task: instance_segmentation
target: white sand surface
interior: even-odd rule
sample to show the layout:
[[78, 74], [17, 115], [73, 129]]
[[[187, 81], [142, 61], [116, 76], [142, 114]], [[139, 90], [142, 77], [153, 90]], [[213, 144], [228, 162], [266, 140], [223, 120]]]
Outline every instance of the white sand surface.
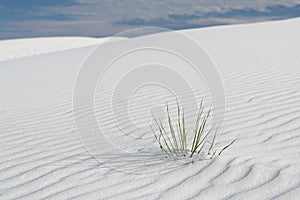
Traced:
[[[224, 86], [226, 98], [226, 115], [223, 131], [218, 135], [216, 147], [220, 148], [237, 136], [237, 141], [220, 156], [212, 160], [198, 161], [191, 163], [164, 160], [155, 141], [151, 142], [149, 149], [156, 151], [158, 156], [149, 159], [159, 158], [166, 162], [177, 162], [170, 170], [161, 170], [159, 162], [150, 167], [158, 170], [152, 173], [128, 173], [100, 163], [89, 154], [77, 134], [74, 120], [72, 103], [74, 83], [82, 62], [89, 54], [100, 39], [68, 38], [58, 39], [54, 42], [50, 39], [38, 39], [6, 41], [0, 41], [1, 60], [0, 65], [0, 199], [206, 199], [210, 200], [219, 199], [299, 199], [300, 193], [300, 19], [234, 26], [226, 26], [182, 31], [203, 46], [218, 68]], [[156, 93], [151, 90], [143, 90], [136, 98], [137, 103], [131, 107], [132, 119], [144, 118], [142, 105], [149, 103], [150, 98], [159, 98], [162, 93]], [[101, 101], [102, 90], [98, 90], [95, 95], [96, 103], [96, 115], [109, 129], [114, 120], [106, 116], [110, 109], [107, 103]], [[127, 149], [136, 149], [136, 144], [123, 143]], [[121, 163], [120, 170], [125, 167], [121, 157], [111, 161]], [[133, 160], [128, 166], [134, 166], [137, 161]], [[79, 112], [85, 116], [85, 109]]]
[[98, 38], [76, 37], [46, 37], [44, 38], [33, 38], [4, 40], [0, 40], [0, 61], [10, 60], [25, 57], [54, 52], [83, 47], [95, 45], [100, 44], [109, 38]]

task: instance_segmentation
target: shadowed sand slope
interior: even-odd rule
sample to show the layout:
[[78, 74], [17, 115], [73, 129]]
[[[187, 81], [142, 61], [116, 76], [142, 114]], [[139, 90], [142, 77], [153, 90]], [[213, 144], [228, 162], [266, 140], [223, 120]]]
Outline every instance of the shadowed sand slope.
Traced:
[[[203, 45], [219, 69], [226, 93], [226, 114], [224, 130], [219, 134], [216, 145], [219, 149], [237, 136], [237, 141], [219, 157], [213, 160], [197, 161], [193, 163], [177, 161], [167, 170], [160, 170], [161, 165], [169, 162], [162, 158], [156, 143], [152, 140], [149, 144], [155, 155], [148, 158], [153, 160], [153, 166], [143, 166], [146, 172], [148, 167], [160, 172], [135, 174], [119, 172], [96, 160], [87, 152], [77, 135], [74, 121], [72, 99], [74, 83], [82, 61], [93, 48], [88, 47], [0, 62], [0, 199], [170, 199], [255, 199], [298, 199], [300, 195], [300, 45], [300, 19], [286, 21], [214, 28], [189, 30], [184, 32], [196, 41]], [[132, 105], [131, 110], [132, 118], [143, 118], [142, 106], [151, 98], [160, 98], [163, 92], [150, 89], [139, 92], [135, 99], [137, 103]], [[106, 91], [97, 90], [95, 96], [96, 101], [95, 114], [109, 128], [112, 119], [106, 116], [110, 109], [101, 99]], [[116, 167], [119, 161], [122, 168], [135, 166], [127, 160], [121, 163], [122, 157], [112, 159]], [[194, 89], [205, 96], [206, 92], [196, 87]], [[137, 148], [133, 145], [128, 144], [129, 148]], [[85, 116], [85, 109], [80, 114]], [[139, 162], [132, 157], [132, 162]], [[125, 141], [119, 138], [121, 144]], [[124, 120], [124, 127], [128, 122]]]

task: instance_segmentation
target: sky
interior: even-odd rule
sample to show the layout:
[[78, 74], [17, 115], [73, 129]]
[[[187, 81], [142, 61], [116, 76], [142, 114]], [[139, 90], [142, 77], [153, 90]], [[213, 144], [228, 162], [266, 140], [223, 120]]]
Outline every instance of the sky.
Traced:
[[178, 30], [179, 29], [197, 28], [220, 25], [248, 23], [286, 19], [300, 17], [300, 0], [0, 0], [0, 40], [6, 39], [36, 37], [61, 36], [78, 36], [101, 37], [110, 36], [129, 29], [141, 27], [159, 27]]

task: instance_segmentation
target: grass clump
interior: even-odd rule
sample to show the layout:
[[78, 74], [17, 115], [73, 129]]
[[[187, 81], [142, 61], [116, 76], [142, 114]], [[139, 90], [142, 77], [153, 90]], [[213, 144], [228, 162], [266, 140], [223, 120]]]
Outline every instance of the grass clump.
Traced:
[[[190, 158], [203, 152], [205, 145], [210, 145], [206, 153], [209, 157], [210, 160], [217, 155], [221, 155], [222, 152], [234, 143], [236, 139], [226, 146], [220, 150], [218, 154], [216, 149], [214, 147], [216, 137], [217, 129], [213, 125], [211, 128], [207, 128], [207, 123], [211, 113], [211, 109], [208, 110], [208, 112], [204, 112], [204, 107], [201, 101], [195, 124], [195, 128], [194, 128], [192, 137], [188, 137], [188, 132], [186, 128], [184, 110], [180, 108], [179, 104], [177, 102], [177, 120], [173, 121], [170, 116], [169, 107], [166, 103], [167, 117], [167, 124], [164, 126], [160, 119], [156, 119], [154, 115], [153, 118], [158, 129], [157, 133], [150, 125], [150, 127], [161, 150], [165, 155], [166, 157], [174, 159], [181, 157], [190, 157]], [[215, 133], [211, 141], [206, 140], [211, 133]], [[191, 142], [187, 142], [189, 138], [191, 138]], [[187, 146], [190, 145], [190, 148]]]

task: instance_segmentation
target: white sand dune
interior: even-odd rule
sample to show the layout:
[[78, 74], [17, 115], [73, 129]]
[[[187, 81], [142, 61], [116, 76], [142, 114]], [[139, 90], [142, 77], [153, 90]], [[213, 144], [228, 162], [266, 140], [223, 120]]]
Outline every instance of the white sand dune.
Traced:
[[[220, 71], [226, 94], [226, 114], [224, 130], [218, 135], [216, 147], [220, 148], [238, 136], [237, 141], [219, 157], [213, 160], [177, 163], [170, 169], [154, 173], [136, 174], [117, 171], [99, 163], [87, 152], [77, 135], [74, 121], [72, 99], [74, 83], [81, 64], [94, 47], [83, 47], [99, 43], [98, 39], [70, 39], [71, 43], [58, 39], [63, 44], [55, 47], [47, 39], [36, 43], [41, 45], [32, 47], [26, 43], [8, 43], [14, 47], [19, 45], [32, 50], [25, 56], [34, 55], [29, 57], [14, 59], [26, 55], [12, 50], [3, 57], [2, 53], [7, 41], [0, 42], [1, 55], [0, 70], [0, 199], [210, 199], [299, 199], [300, 195], [300, 36], [300, 18], [285, 21], [189, 30], [183, 32], [204, 46]], [[140, 93], [136, 99], [140, 103], [133, 105], [131, 112], [134, 118], [143, 118], [142, 104], [151, 98], [158, 98], [163, 94], [147, 90]], [[105, 116], [110, 109], [101, 100], [103, 91], [96, 91], [96, 115], [110, 129], [111, 119]], [[157, 144], [153, 142], [151, 148], [160, 154]], [[124, 165], [121, 157], [111, 161]], [[151, 168], [159, 170], [162, 164], [158, 162]], [[73, 47], [69, 50], [49, 53]], [[135, 148], [134, 144], [126, 144], [130, 147]], [[86, 115], [83, 109], [81, 115]], [[133, 166], [134, 162], [127, 165]]]
[[0, 41], [0, 61], [10, 60], [25, 57], [54, 52], [83, 47], [87, 46], [91, 46], [100, 44], [109, 38], [98, 38], [76, 37], [50, 37], [48, 38], [38, 38], [20, 39], [4, 40]]

